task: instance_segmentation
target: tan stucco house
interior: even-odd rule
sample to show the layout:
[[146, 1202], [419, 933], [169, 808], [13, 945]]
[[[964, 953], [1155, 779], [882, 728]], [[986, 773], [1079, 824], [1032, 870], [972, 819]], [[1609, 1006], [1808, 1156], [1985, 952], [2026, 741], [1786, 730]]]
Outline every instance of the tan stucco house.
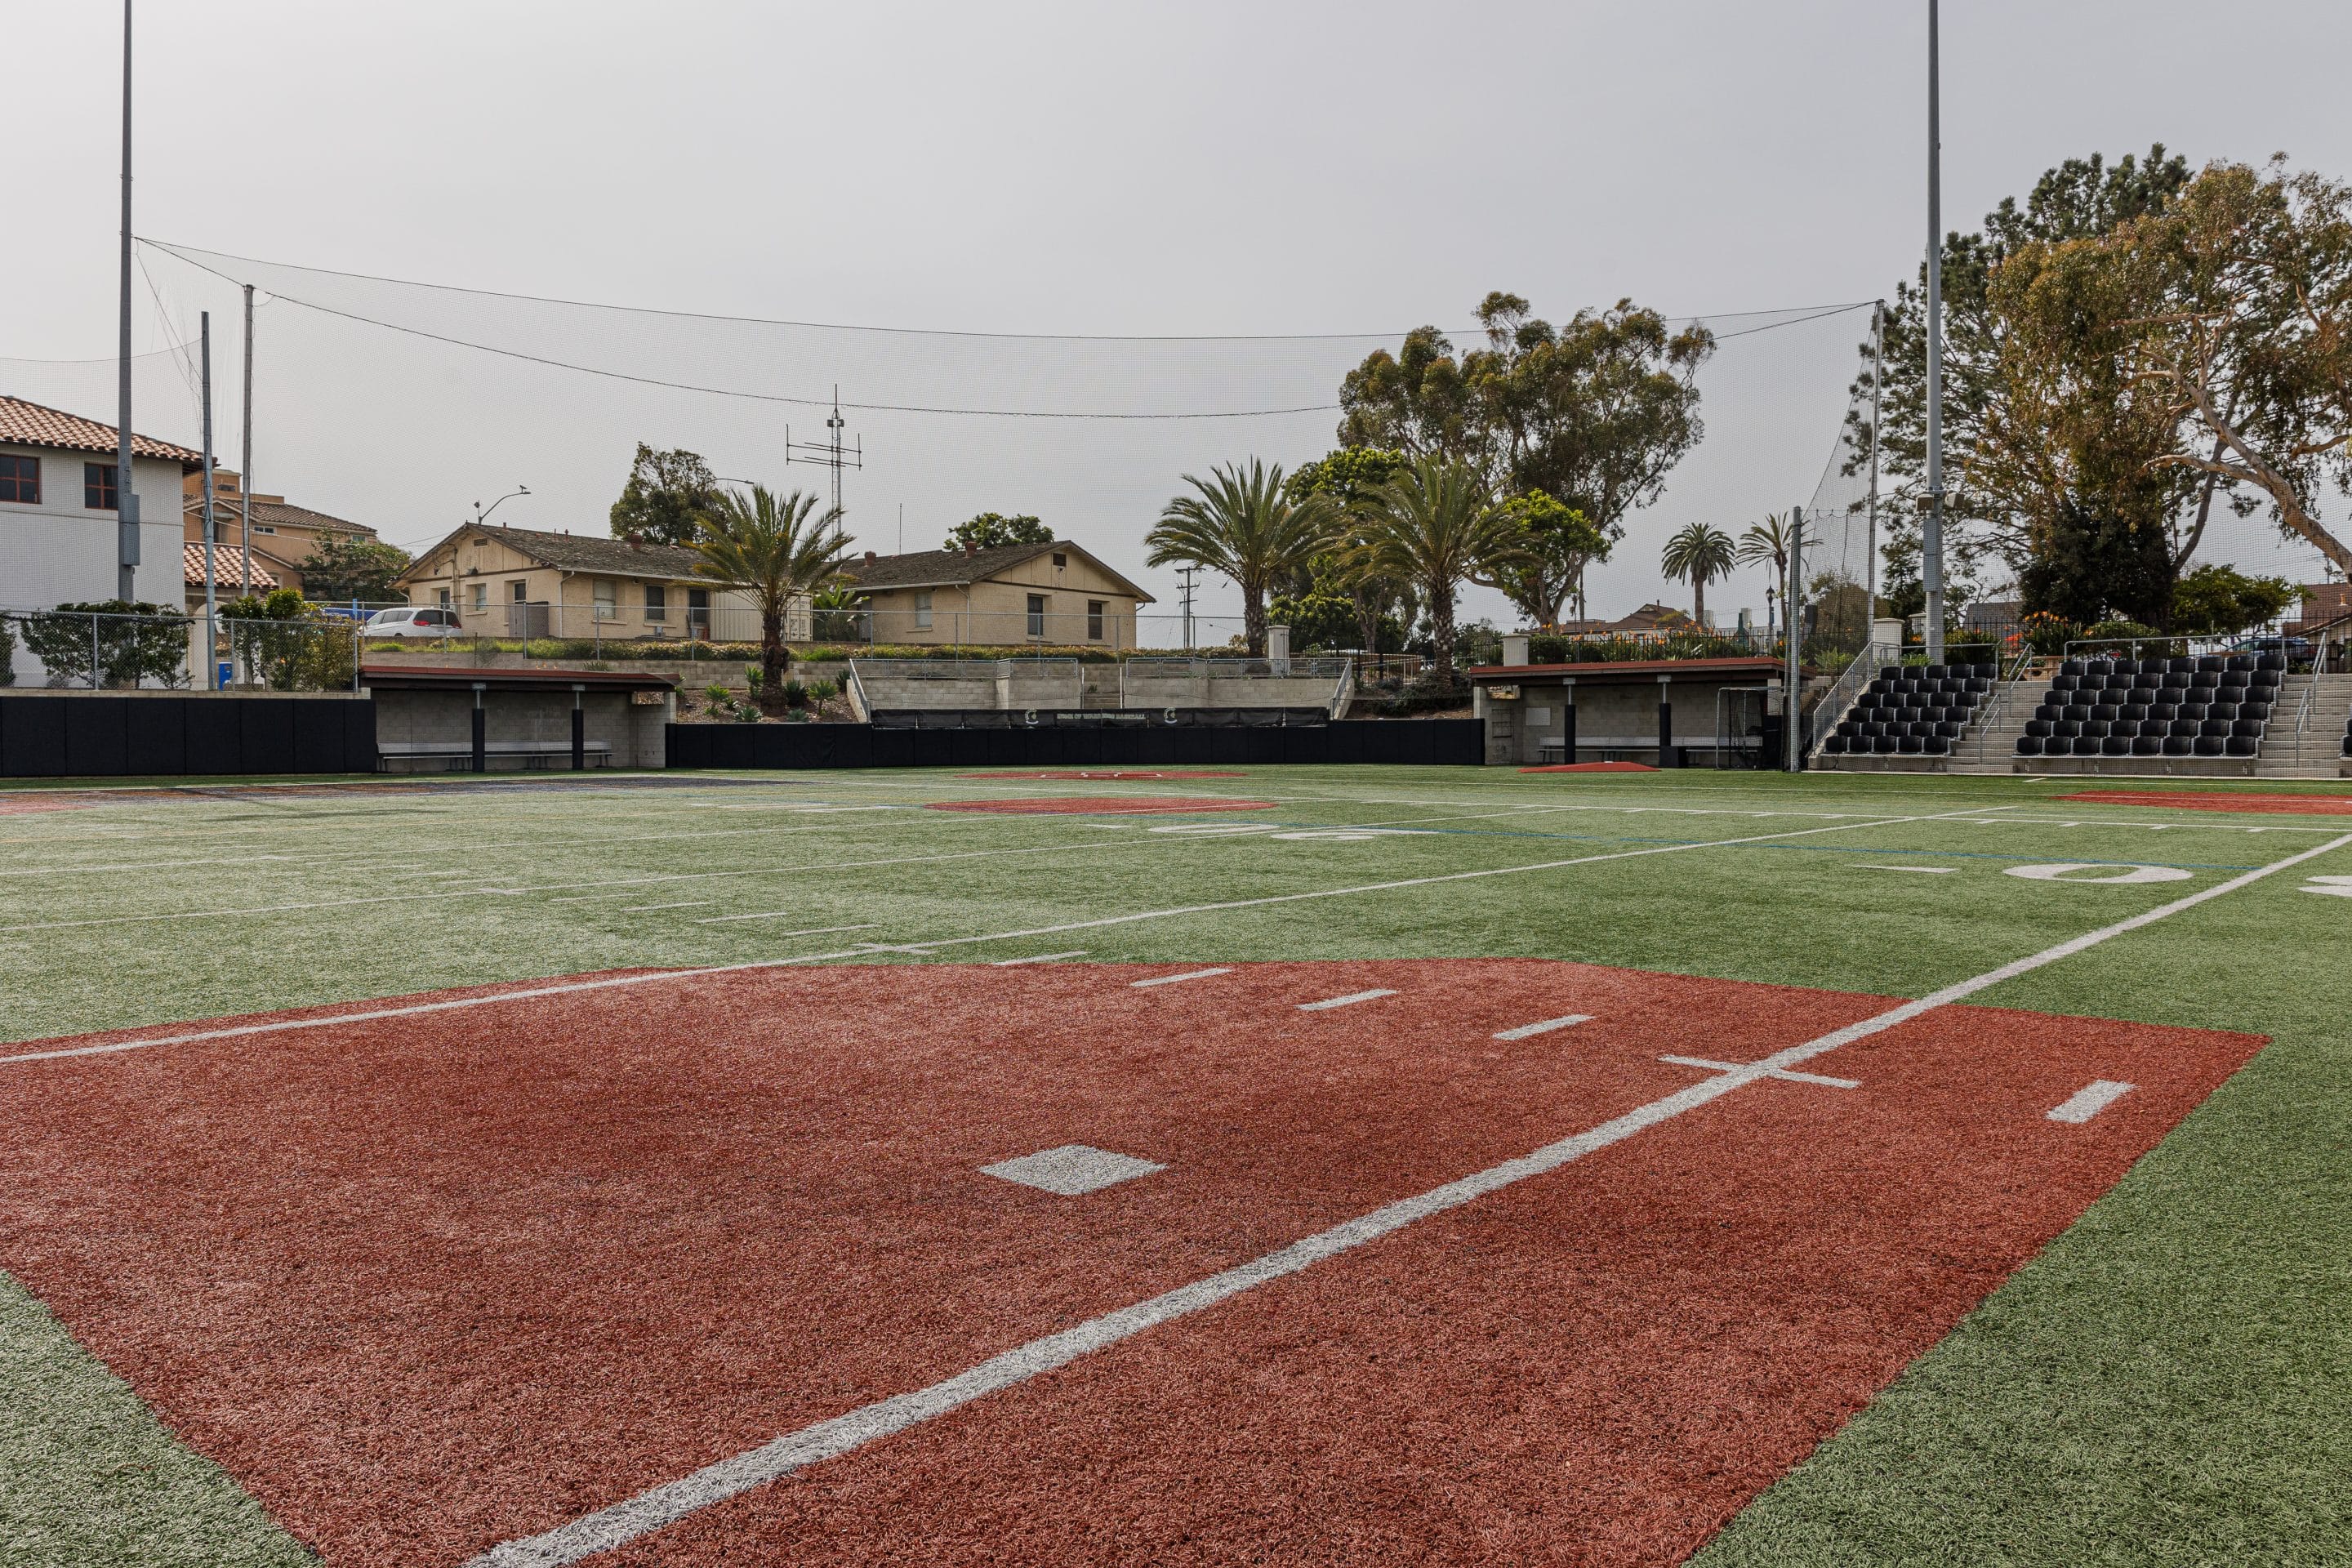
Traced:
[[[453, 609], [466, 635], [496, 637], [693, 638], [751, 642], [759, 637], [757, 614], [744, 593], [719, 585], [696, 570], [702, 558], [693, 550], [629, 540], [468, 523], [428, 549], [396, 580], [411, 604]], [[808, 630], [807, 609], [796, 605], [784, 628], [789, 640], [805, 640]]]
[[861, 595], [872, 625], [872, 640], [879, 643], [1088, 646], [1129, 649], [1137, 646], [1137, 611], [1154, 598], [1076, 543], [1061, 542], [978, 550], [942, 550], [884, 556], [871, 552], [847, 562], [845, 571]]
[[[264, 594], [280, 585], [304, 591], [301, 565], [323, 539], [333, 537], [374, 542], [379, 539], [375, 529], [289, 503], [283, 496], [257, 492], [251, 498], [250, 515], [255, 590]], [[215, 592], [224, 597], [235, 597], [244, 591], [239, 580], [245, 558], [246, 499], [237, 472], [215, 467]], [[191, 605], [202, 605], [203, 478], [200, 469], [184, 476], [183, 489], [184, 537], [198, 563], [191, 582]]]

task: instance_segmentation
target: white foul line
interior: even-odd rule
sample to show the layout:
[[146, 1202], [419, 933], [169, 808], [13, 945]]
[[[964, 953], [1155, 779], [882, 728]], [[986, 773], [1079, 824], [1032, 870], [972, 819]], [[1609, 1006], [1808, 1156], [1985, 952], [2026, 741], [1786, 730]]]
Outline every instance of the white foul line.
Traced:
[[1536, 1175], [1547, 1173], [1753, 1083], [1781, 1076], [1799, 1064], [2222, 895], [2352, 841], [2346, 837], [2044, 950], [1750, 1063], [1743, 1064], [1525, 1155], [1383, 1206], [1228, 1269], [1013, 1348], [932, 1385], [877, 1401], [795, 1431], [537, 1535], [503, 1543], [472, 1560], [467, 1568], [558, 1568], [640, 1539], [695, 1512], [810, 1466], [898, 1433], [1168, 1322], [1194, 1313]]
[[1231, 967], [1214, 967], [1139, 980], [1130, 983], [1131, 988], [1147, 988], [1180, 983], [1232, 973]]
[[1372, 989], [1329, 998], [1296, 1005], [1298, 1011], [1315, 1011], [1333, 1009], [1398, 994], [1394, 988], [1385, 989]]
[[[1564, 868], [1575, 866], [1850, 830], [1969, 816], [1976, 807], [1953, 812], [1893, 818], [1881, 817], [1728, 839], [1648, 847], [1548, 861], [1150, 910], [1047, 926], [904, 944], [865, 944], [824, 953], [661, 971], [589, 981], [565, 982], [484, 995], [404, 1005], [353, 1013], [282, 1020], [110, 1043], [0, 1056], [0, 1064], [125, 1052], [160, 1047], [337, 1026], [625, 986], [693, 979], [709, 975], [858, 958], [882, 952], [925, 955], [938, 948], [1013, 940], [1140, 921], [1405, 889], [1414, 887]], [[967, 857], [916, 857], [918, 860]], [[1068, 847], [1046, 846], [1039, 853]], [[1023, 848], [1001, 853], [1031, 854]]]
[[2126, 1082], [2102, 1079], [2094, 1081], [2046, 1113], [2047, 1120], [2072, 1124], [2085, 1123], [2105, 1109], [2133, 1090], [2136, 1086]]
[[1591, 1021], [1592, 1016], [1581, 1015], [1570, 1015], [1545, 1020], [1495, 1033], [1491, 1038], [1503, 1041], [1517, 1041]]

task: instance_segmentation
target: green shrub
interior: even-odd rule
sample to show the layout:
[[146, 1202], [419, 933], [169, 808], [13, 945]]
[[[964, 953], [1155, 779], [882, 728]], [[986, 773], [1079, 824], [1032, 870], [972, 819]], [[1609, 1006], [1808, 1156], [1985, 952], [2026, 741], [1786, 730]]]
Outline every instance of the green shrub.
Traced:
[[782, 685], [782, 697], [787, 710], [801, 710], [805, 708], [810, 700], [808, 688], [798, 679], [788, 679]]
[[54, 612], [31, 614], [21, 617], [26, 646], [40, 659], [52, 679], [116, 687], [139, 685], [143, 679], [153, 679], [171, 688], [186, 685], [189, 620], [184, 615], [159, 605], [117, 600], [58, 605]]
[[13, 661], [16, 647], [16, 637], [8, 617], [0, 615], [0, 686], [14, 686], [16, 677]]
[[704, 695], [714, 710], [730, 704], [732, 700], [731, 689], [720, 683], [712, 683], [704, 689]]

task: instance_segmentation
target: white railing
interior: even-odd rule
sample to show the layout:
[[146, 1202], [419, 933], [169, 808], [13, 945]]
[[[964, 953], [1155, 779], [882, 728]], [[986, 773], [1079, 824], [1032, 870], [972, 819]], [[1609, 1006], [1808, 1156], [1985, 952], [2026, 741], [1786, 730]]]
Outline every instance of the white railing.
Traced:
[[2020, 651], [2006, 675], [2002, 675], [1996, 660], [1996, 682], [1991, 698], [1971, 721], [1975, 731], [1976, 751], [1975, 761], [1979, 766], [1987, 763], [1987, 742], [1997, 726], [2005, 721], [2012, 699], [2021, 689], [2027, 670], [2037, 657], [2030, 649]]
[[[1890, 646], [1869, 641], [1864, 646], [1813, 708], [1817, 720], [1815, 733], [1805, 755], [1808, 767], [1818, 757], [1836, 725], [1851, 710], [1882, 662], [1899, 662], [1900, 651]], [[1802, 704], [1801, 692], [1783, 695], [1784, 722], [1801, 722]]]

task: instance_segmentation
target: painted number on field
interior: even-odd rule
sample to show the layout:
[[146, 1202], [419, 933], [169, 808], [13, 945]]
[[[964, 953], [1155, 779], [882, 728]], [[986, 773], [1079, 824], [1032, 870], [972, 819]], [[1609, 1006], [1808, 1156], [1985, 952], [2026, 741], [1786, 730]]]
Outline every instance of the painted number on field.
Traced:
[[2309, 893], [2352, 899], [2352, 876], [2336, 875], [2311, 876], [2300, 890]]
[[2158, 866], [2124, 866], [2108, 863], [2052, 863], [2005, 868], [2005, 875], [2030, 880], [2111, 885], [2159, 883], [2189, 879], [2194, 873], [2180, 868]]

